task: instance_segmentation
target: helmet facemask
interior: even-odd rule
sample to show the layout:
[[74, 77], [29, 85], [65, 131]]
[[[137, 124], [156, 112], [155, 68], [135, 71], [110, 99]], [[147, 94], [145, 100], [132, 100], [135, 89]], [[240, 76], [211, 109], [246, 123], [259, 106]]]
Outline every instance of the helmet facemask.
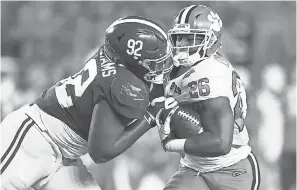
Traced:
[[171, 50], [169, 53], [162, 57], [158, 59], [145, 59], [144, 61], [140, 61], [139, 63], [148, 70], [150, 71], [144, 75], [144, 78], [146, 81], [155, 83], [160, 84], [164, 81], [171, 71], [173, 67], [172, 61], [172, 57]]
[[[175, 66], [180, 66], [188, 67], [201, 60], [205, 59], [207, 55], [207, 50], [212, 47], [212, 45], [216, 42], [217, 38], [214, 34], [213, 31], [204, 29], [188, 29], [191, 27], [187, 24], [183, 24], [183, 28], [182, 26], [181, 28], [179, 24], [176, 24], [173, 29], [169, 30], [168, 34], [170, 41], [173, 50], [172, 51], [174, 63]], [[178, 36], [184, 36], [182, 35], [187, 35], [187, 44], [177, 44], [177, 40]]]

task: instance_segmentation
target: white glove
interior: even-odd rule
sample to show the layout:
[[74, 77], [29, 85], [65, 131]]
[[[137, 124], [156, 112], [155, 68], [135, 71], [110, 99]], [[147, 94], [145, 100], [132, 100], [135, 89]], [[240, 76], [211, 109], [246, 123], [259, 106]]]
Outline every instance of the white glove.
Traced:
[[[163, 104], [161, 108], [156, 115], [156, 118], [155, 118], [159, 133], [161, 140], [163, 140], [169, 135], [170, 131], [170, 125], [171, 115], [175, 112], [178, 107], [178, 102], [172, 97], [164, 98], [166, 97], [162, 96], [157, 98], [156, 98], [151, 101], [151, 105], [154, 106], [159, 106], [156, 104]], [[165, 109], [166, 110], [168, 109], [172, 109], [166, 118], [165, 122], [164, 123], [160, 123], [160, 115], [163, 113], [161, 112]]]
[[178, 102], [172, 97], [166, 98], [163, 96], [156, 98], [151, 101], [148, 110], [146, 112], [145, 119], [150, 123], [155, 122], [157, 113], [162, 109], [164, 108], [166, 109], [170, 109], [178, 105]]
[[179, 106], [177, 106], [173, 108], [167, 116], [165, 120], [164, 124], [160, 122], [160, 116], [163, 110], [163, 109], [160, 110], [156, 116], [156, 122], [158, 129], [159, 136], [162, 144], [163, 149], [166, 151], [168, 151], [168, 147], [166, 145], [171, 141], [175, 139], [176, 139], [172, 133], [170, 127], [171, 117], [175, 111], [176, 111]]
[[[172, 97], [167, 98], [163, 97], [161, 97], [154, 99], [151, 103], [151, 105], [155, 105], [159, 103], [163, 103], [164, 101], [164, 107], [159, 110], [155, 117], [159, 135], [163, 149], [167, 152], [176, 152], [184, 154], [184, 147], [186, 140], [187, 139], [176, 139], [176, 138], [172, 132], [171, 134], [170, 124], [172, 115], [173, 115], [179, 106], [178, 107], [178, 102]], [[164, 123], [161, 122], [160, 117], [163, 111], [167, 109], [171, 109], [172, 107], [172, 109], [166, 117]]]
[[164, 103], [164, 108], [166, 109], [170, 109], [178, 105], [178, 102], [172, 97], [164, 98], [166, 97], [163, 96], [156, 98], [152, 100], [150, 104], [153, 106], [156, 106], [158, 104]]
[[156, 116], [156, 121], [158, 129], [160, 140], [161, 138], [161, 143], [163, 148], [165, 152], [177, 152], [183, 154], [184, 154], [184, 148], [186, 140], [187, 139], [176, 139], [175, 135], [172, 133], [170, 127], [171, 117], [177, 109], [180, 106], [175, 106], [170, 112], [166, 118], [164, 124], [160, 123], [160, 114], [162, 113], [163, 109], [160, 110]]
[[173, 108], [167, 116], [164, 123], [161, 123], [160, 116], [163, 110], [163, 108], [160, 110], [156, 116], [156, 122], [159, 132], [161, 141], [162, 140], [163, 140], [169, 135], [171, 131], [170, 127], [171, 117], [172, 115], [176, 110], [179, 106], [177, 106]]

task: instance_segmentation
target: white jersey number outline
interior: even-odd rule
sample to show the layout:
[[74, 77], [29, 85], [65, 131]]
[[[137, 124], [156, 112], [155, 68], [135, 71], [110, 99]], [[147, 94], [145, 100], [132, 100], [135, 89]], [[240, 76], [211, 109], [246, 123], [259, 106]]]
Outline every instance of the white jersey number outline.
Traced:
[[96, 60], [94, 59], [90, 59], [86, 64], [84, 68], [76, 74], [60, 81], [61, 85], [55, 87], [56, 96], [59, 103], [63, 108], [68, 108], [72, 106], [73, 106], [74, 102], [77, 98], [82, 96], [85, 91], [90, 84], [95, 78], [97, 74], [97, 69]]

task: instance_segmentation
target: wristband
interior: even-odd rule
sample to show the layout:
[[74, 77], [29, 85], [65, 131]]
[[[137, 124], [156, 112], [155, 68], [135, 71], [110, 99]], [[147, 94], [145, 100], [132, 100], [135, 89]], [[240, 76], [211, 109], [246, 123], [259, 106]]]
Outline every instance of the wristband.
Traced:
[[166, 144], [165, 145], [165, 150], [168, 152], [182, 152], [182, 153], [184, 152], [184, 148], [186, 139], [175, 139], [170, 141]]

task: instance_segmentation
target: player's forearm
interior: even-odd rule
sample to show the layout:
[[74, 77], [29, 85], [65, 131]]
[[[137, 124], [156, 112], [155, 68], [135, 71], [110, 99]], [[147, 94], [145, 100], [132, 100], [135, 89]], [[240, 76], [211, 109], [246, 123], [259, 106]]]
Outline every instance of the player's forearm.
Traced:
[[140, 120], [139, 120], [133, 123], [128, 127], [127, 127], [123, 133], [115, 143], [114, 146], [117, 149], [121, 151], [122, 149], [123, 151], [125, 150], [135, 143], [141, 136], [151, 128], [150, 124], [144, 119]]
[[220, 135], [215, 134], [211, 132], [205, 131], [197, 135], [187, 138], [185, 142], [184, 149], [185, 153], [189, 154], [189, 155], [205, 157], [215, 157], [219, 156], [224, 155], [230, 152], [231, 145], [225, 140], [220, 137]]
[[139, 120], [131, 124], [130, 126], [126, 127], [126, 128], [113, 145], [109, 150], [109, 151], [105, 156], [105, 157], [107, 160], [107, 161], [112, 159], [116, 157], [121, 154], [134, 144], [141, 136], [151, 128], [150, 124], [144, 119], [140, 120]]

